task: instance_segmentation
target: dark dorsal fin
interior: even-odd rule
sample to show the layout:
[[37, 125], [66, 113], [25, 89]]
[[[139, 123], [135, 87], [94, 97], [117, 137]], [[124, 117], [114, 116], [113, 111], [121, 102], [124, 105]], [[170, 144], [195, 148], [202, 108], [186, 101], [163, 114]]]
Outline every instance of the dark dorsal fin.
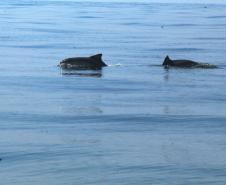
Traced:
[[102, 54], [97, 54], [89, 57], [97, 61], [102, 61]]
[[165, 58], [165, 60], [170, 60], [170, 57], [167, 55]]
[[163, 64], [161, 64], [166, 66], [167, 65], [173, 65], [173, 61], [170, 59], [168, 55], [167, 55], [164, 60]]

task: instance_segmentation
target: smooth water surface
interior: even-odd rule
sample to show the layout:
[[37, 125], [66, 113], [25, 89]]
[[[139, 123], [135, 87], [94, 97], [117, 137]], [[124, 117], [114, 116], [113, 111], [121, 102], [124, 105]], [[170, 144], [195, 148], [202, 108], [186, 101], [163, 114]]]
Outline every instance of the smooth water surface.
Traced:
[[[55, 1], [10, 1], [2, 0], [0, 4], [0, 105], [0, 183], [6, 185], [76, 185], [148, 185], [152, 184], [159, 185], [226, 185], [226, 180], [226, 71], [226, 6], [209, 4], [172, 4], [89, 2]], [[56, 66], [63, 58], [74, 56], [88, 56], [102, 52], [103, 58], [109, 66], [100, 71], [62, 71]], [[161, 65], [166, 55], [175, 58], [184, 58], [219, 65], [218, 69], [164, 69]]]

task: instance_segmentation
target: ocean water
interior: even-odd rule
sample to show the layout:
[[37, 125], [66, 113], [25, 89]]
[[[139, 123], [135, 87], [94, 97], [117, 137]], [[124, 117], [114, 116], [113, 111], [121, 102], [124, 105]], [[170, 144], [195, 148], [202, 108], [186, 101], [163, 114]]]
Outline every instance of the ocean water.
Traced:
[[[0, 150], [0, 183], [6, 185], [89, 185], [198, 185], [226, 185], [226, 58], [226, 6], [211, 4], [180, 4], [138, 3], [51, 1], [19, 1], [2, 0], [0, 4]], [[56, 66], [64, 58], [75, 56], [87, 56], [103, 52], [103, 59], [109, 66], [100, 71], [63, 71]], [[176, 59], [183, 58], [212, 63], [218, 65], [218, 69], [164, 69], [161, 65], [166, 55]]]

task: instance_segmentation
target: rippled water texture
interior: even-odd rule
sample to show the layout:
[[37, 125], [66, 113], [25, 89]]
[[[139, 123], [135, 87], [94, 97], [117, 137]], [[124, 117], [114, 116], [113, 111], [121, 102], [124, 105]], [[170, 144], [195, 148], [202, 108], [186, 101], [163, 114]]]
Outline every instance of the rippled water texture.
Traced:
[[[151, 185], [226, 185], [226, 85], [226, 6], [206, 4], [160, 4], [138, 3], [100, 3], [48, 1], [0, 1], [0, 3], [0, 102], [0, 184], [9, 185], [76, 185]], [[103, 59], [109, 66], [100, 71], [61, 71], [56, 65], [64, 58], [74, 56], [87, 56], [103, 52]], [[166, 55], [176, 59], [183, 58], [219, 65], [218, 69], [164, 69], [161, 65]]]

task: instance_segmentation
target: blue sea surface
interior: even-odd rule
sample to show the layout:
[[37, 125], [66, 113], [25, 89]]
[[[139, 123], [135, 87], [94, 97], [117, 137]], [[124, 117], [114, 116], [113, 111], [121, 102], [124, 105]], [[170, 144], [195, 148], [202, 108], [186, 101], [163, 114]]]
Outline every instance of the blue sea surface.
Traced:
[[[226, 6], [213, 4], [133, 3], [99, 2], [46, 1], [2, 0], [0, 4], [0, 130], [0, 178], [0, 184], [7, 185], [148, 185], [226, 185], [226, 16]], [[89, 56], [97, 53], [103, 53], [103, 59], [109, 66], [97, 71], [63, 71], [56, 65], [64, 58], [76, 56]], [[164, 69], [161, 65], [166, 55], [174, 59], [184, 58], [218, 65], [218, 69]]]

